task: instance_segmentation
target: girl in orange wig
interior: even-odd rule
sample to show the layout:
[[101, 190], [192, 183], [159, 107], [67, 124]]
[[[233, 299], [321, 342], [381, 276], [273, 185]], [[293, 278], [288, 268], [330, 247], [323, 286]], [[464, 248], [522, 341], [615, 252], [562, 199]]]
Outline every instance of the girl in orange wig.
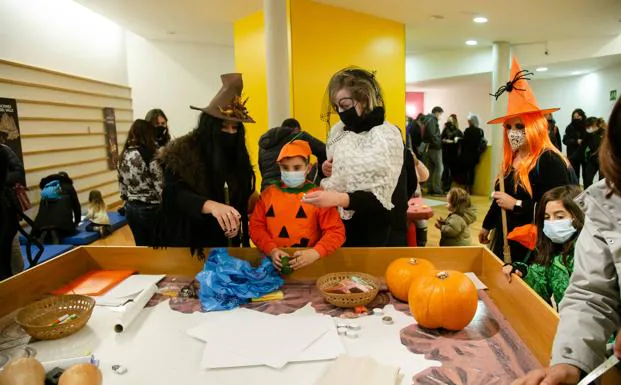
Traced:
[[[508, 115], [488, 122], [491, 124], [502, 123], [504, 132], [504, 153], [501, 168], [505, 190], [500, 192], [498, 180], [493, 195], [493, 201], [483, 223], [479, 237], [480, 243], [489, 243], [490, 230], [495, 229], [495, 234], [491, 248], [497, 256], [502, 257], [504, 236], [501, 224], [501, 209], [506, 211], [508, 233], [517, 227], [532, 223], [535, 205], [546, 191], [559, 186], [570, 184], [570, 163], [550, 141], [545, 114], [559, 109], [540, 110], [533, 94], [527, 82], [530, 73], [521, 70], [514, 57], [511, 71], [512, 79], [493, 96], [499, 97], [504, 91], [509, 93]], [[509, 241], [510, 255], [514, 261], [524, 262], [529, 250], [517, 242]]]

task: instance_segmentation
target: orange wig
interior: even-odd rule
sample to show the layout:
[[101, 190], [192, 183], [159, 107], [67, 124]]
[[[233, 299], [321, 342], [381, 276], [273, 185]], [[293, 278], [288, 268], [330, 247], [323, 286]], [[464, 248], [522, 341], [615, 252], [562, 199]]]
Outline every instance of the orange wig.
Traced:
[[[538, 159], [543, 152], [547, 150], [552, 151], [560, 156], [569, 168], [570, 163], [567, 158], [554, 146], [549, 137], [547, 120], [541, 112], [533, 112], [531, 113], [524, 113], [519, 116], [525, 127], [526, 141], [529, 150], [527, 157], [518, 164], [514, 171], [515, 189], [520, 185], [532, 196], [532, 188], [529, 178], [529, 174], [536, 165]], [[503, 176], [508, 175], [511, 170], [513, 163], [515, 154], [512, 150], [508, 137], [505, 132], [504, 139], [504, 153], [502, 167], [502, 172]], [[512, 119], [508, 117], [507, 121]]]

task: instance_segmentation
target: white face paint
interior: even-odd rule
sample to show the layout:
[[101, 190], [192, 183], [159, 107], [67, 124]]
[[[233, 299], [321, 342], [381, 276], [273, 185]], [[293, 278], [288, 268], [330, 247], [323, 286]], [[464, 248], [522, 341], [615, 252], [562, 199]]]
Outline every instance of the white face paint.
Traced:
[[515, 151], [519, 150], [526, 142], [526, 138], [525, 131], [526, 130], [513, 128], [509, 130], [508, 129], [507, 134], [512, 150]]

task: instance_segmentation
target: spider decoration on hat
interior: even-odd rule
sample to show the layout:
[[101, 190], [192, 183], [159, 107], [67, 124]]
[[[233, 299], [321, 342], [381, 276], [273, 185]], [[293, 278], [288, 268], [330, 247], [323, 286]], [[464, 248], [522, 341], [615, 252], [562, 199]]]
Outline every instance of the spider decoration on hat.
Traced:
[[533, 73], [527, 70], [522, 70], [517, 72], [513, 79], [502, 86], [493, 94], [488, 95], [495, 97], [496, 101], [504, 92], [510, 93], [514, 90], [522, 91], [526, 91], [527, 90], [515, 87], [516, 83], [522, 80], [531, 80], [530, 76], [534, 75]]
[[244, 120], [249, 118], [248, 108], [247, 110], [246, 104], [248, 100], [248, 97], [242, 100], [240, 96], [235, 96], [231, 104], [225, 107], [218, 107], [220, 113], [227, 117], [235, 118]]

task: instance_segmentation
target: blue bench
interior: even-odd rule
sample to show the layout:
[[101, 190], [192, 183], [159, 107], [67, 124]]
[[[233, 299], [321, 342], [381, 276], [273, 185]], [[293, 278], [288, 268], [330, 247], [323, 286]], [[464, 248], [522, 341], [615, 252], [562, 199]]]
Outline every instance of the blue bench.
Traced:
[[[37, 264], [39, 264], [62, 254], [74, 248], [74, 245], [44, 245], [44, 249], [42, 254]], [[30, 263], [27, 257], [26, 245], [20, 245], [22, 255], [24, 262], [24, 269], [27, 269], [31, 267]], [[32, 244], [31, 248], [31, 256], [34, 257], [40, 249]]]
[[[78, 227], [76, 234], [66, 237], [60, 239], [61, 244], [79, 246], [90, 244], [100, 239], [100, 234], [97, 232], [86, 231], [87, 221], [82, 221]], [[116, 212], [108, 212], [110, 222], [111, 230], [115, 231], [126, 225], [127, 221], [125, 217], [115, 211]], [[19, 240], [21, 245], [26, 245], [26, 240], [24, 236], [20, 234]], [[30, 229], [26, 230], [30, 232]]]

